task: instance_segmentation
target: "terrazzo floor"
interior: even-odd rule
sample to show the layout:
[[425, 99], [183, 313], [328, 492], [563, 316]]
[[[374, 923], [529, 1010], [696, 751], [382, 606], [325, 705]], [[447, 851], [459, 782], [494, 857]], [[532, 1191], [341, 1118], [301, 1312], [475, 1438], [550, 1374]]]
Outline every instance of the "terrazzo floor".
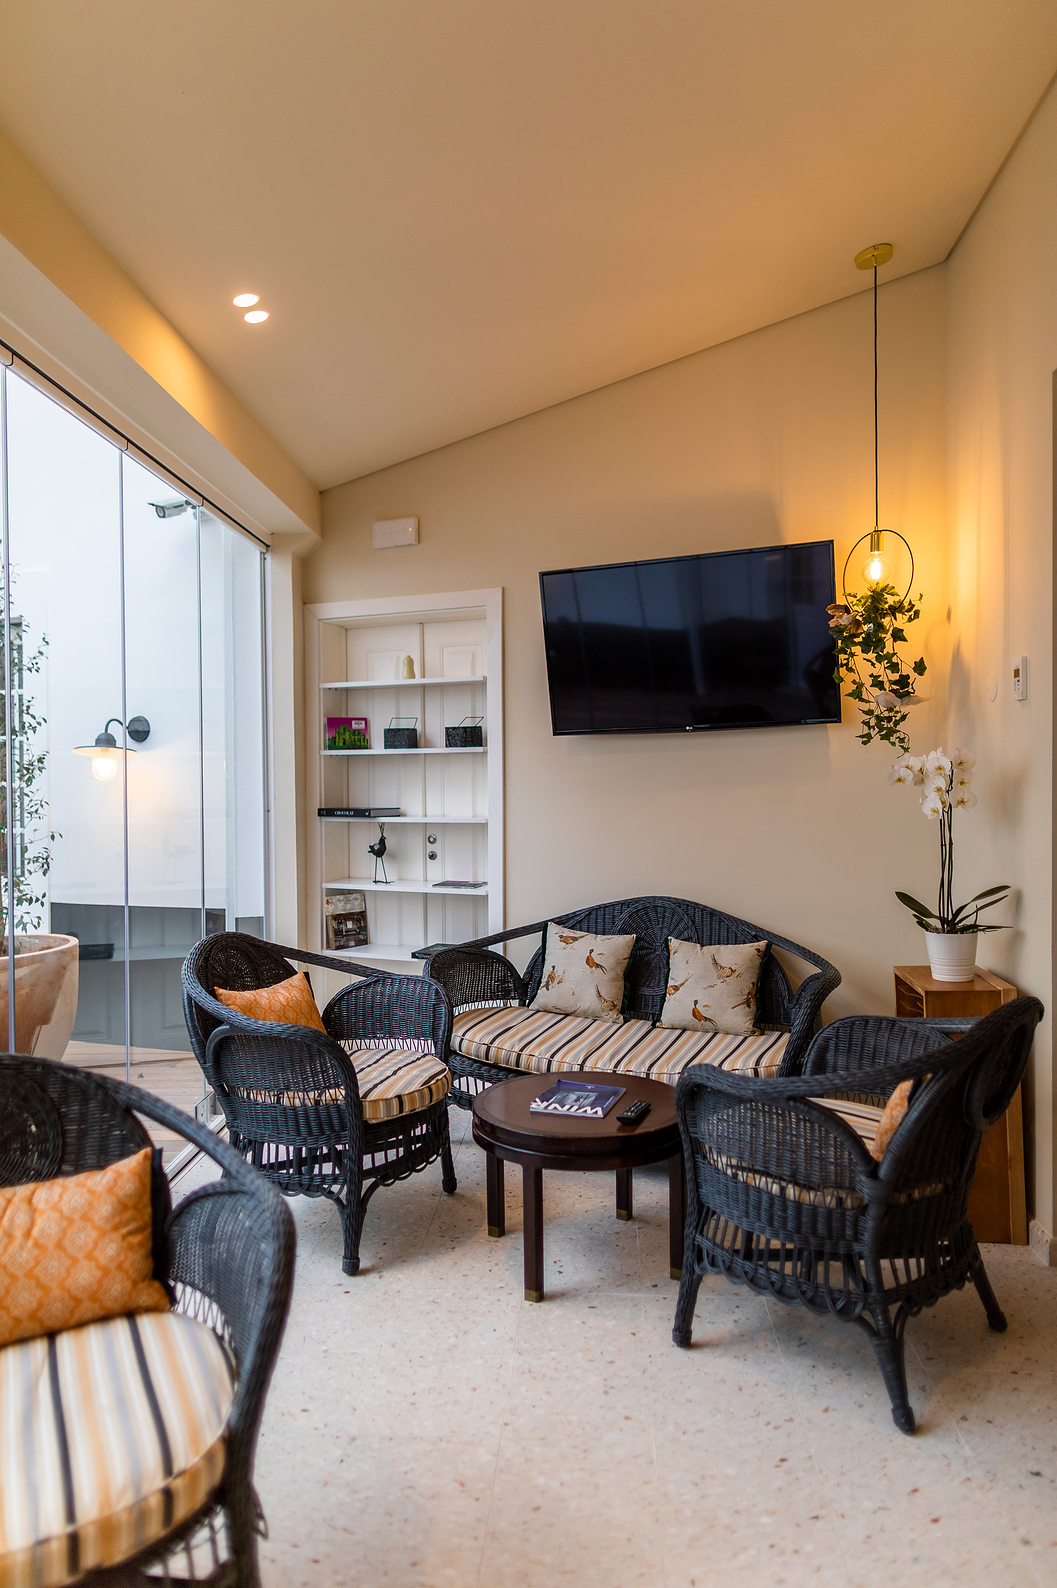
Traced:
[[520, 1175], [507, 1173], [507, 1237], [495, 1241], [485, 1234], [484, 1161], [462, 1113], [451, 1111], [459, 1192], [443, 1197], [438, 1166], [372, 1200], [358, 1277], [342, 1276], [339, 1218], [319, 1202], [291, 1202], [299, 1236], [295, 1296], [258, 1448], [257, 1480], [271, 1535], [261, 1546], [264, 1588], [551, 1588], [724, 1588], [728, 1585], [988, 1584], [988, 1588], [1057, 1585], [1057, 1279], [1024, 1248], [985, 1247], [985, 1257], [1010, 1329], [993, 1336], [971, 1288], [908, 1324], [908, 1374], [919, 1430], [911, 1439], [896, 1431], [871, 1346], [862, 1331], [759, 1300], [715, 1278], [702, 1284], [691, 1351], [674, 1348], [670, 1334], [677, 1286], [668, 1278], [666, 1171], [636, 1171], [634, 1222], [615, 1221], [611, 1175], [545, 1176], [547, 1299], [539, 1306], [522, 1300]]

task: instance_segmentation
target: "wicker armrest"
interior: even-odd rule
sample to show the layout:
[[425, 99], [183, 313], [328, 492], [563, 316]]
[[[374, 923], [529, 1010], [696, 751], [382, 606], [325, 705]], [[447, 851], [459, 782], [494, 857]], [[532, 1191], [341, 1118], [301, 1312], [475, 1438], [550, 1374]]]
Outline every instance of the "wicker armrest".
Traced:
[[488, 949], [457, 947], [443, 950], [432, 957], [426, 975], [443, 988], [455, 1010], [469, 1006], [493, 1003], [525, 1003], [526, 982], [511, 962], [503, 956]]
[[353, 983], [340, 990], [325, 1008], [322, 1018], [329, 1035], [337, 1041], [377, 1045], [398, 1042], [430, 1045], [439, 1058], [446, 1059], [450, 1041], [452, 1017], [451, 1003], [444, 987], [428, 976], [392, 975]]

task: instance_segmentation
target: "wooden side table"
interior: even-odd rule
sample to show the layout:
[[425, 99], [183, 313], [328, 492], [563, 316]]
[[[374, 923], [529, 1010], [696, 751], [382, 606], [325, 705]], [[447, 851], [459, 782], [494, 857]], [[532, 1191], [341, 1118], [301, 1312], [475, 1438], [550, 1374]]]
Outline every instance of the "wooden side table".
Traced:
[[[969, 1199], [969, 1215], [978, 1241], [1027, 1245], [1027, 1225], [1022, 1101], [1020, 1087], [1005, 1114], [985, 1135], [981, 1144], [976, 1173]], [[904, 1018], [981, 1017], [1017, 997], [1017, 988], [996, 975], [978, 968], [971, 983], [949, 983], [934, 980], [928, 966], [895, 966], [895, 1015]]]

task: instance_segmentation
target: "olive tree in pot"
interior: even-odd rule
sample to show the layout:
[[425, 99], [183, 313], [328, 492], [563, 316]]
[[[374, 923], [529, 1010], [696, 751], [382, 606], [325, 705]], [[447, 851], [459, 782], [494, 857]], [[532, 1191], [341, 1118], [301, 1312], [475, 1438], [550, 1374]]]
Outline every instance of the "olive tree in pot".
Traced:
[[995, 924], [980, 924], [979, 913], [1007, 899], [1009, 884], [987, 888], [959, 907], [953, 905], [953, 815], [956, 810], [969, 810], [978, 803], [971, 787], [971, 773], [976, 761], [968, 752], [956, 749], [946, 755], [941, 747], [921, 757], [904, 754], [892, 765], [887, 777], [891, 785], [910, 784], [921, 789], [920, 805], [928, 819], [940, 821], [940, 881], [936, 911], [898, 889], [895, 896], [909, 909], [924, 932], [931, 973], [936, 981], [967, 982], [974, 978], [978, 933], [1003, 929]]
[[[60, 835], [46, 829], [47, 805], [42, 789], [47, 753], [35, 747], [45, 723], [27, 687], [27, 676], [40, 675], [46, 640], [34, 652], [26, 653], [24, 624], [17, 618], [11, 622], [10, 647], [11, 673], [11, 763], [8, 767], [8, 698], [4, 668], [7, 652], [0, 619], [0, 921], [3, 961], [0, 965], [0, 1050], [9, 1047], [8, 930], [13, 927], [15, 1009], [14, 1051], [59, 1060], [64, 1054], [75, 1023], [78, 991], [78, 939], [39, 931], [47, 903], [46, 881], [51, 863], [50, 843]], [[12, 898], [8, 909], [8, 878], [13, 875]]]

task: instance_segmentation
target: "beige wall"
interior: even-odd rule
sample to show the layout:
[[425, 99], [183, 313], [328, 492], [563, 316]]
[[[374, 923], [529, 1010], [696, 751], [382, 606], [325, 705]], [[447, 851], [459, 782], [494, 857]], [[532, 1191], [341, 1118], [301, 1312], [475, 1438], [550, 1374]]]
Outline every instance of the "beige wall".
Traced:
[[[1052, 382], [1057, 352], [1057, 93], [1050, 93], [948, 264], [951, 586], [953, 641], [949, 732], [978, 755], [980, 806], [960, 824], [958, 887], [965, 895], [1006, 880], [1017, 890], [1015, 930], [990, 936], [980, 960], [1049, 1004], [1052, 1000], [1052, 784], [1053, 478]], [[1036, 1217], [1049, 1233], [1055, 1231], [1054, 1117], [1050, 1025], [1048, 1019], [1036, 1043], [1029, 1117], [1035, 1161]], [[1022, 653], [1029, 656], [1030, 698], [1021, 704], [1012, 698], [1011, 660]], [[990, 702], [989, 674], [998, 677], [997, 699]]]
[[[893, 888], [932, 889], [935, 835], [904, 791], [887, 787], [888, 747], [858, 745], [852, 712], [838, 728], [809, 727], [685, 736], [553, 738], [549, 723], [537, 576], [542, 568], [832, 537], [839, 557], [873, 524], [870, 304], [862, 294], [324, 493], [324, 540], [304, 563], [306, 602], [501, 585], [505, 592], [507, 854], [508, 922], [513, 924], [592, 902], [640, 892], [680, 895], [726, 908], [816, 949], [836, 963], [845, 977], [828, 1013], [892, 1009], [891, 966], [924, 958], [920, 934], [893, 897]], [[881, 289], [882, 520], [913, 540], [927, 606], [919, 636], [931, 666], [927, 692], [938, 697], [914, 716], [915, 738], [927, 747], [941, 739], [943, 660], [947, 651], [943, 380], [944, 276], [942, 267]], [[419, 514], [421, 545], [376, 553], [369, 542], [374, 518]]]

